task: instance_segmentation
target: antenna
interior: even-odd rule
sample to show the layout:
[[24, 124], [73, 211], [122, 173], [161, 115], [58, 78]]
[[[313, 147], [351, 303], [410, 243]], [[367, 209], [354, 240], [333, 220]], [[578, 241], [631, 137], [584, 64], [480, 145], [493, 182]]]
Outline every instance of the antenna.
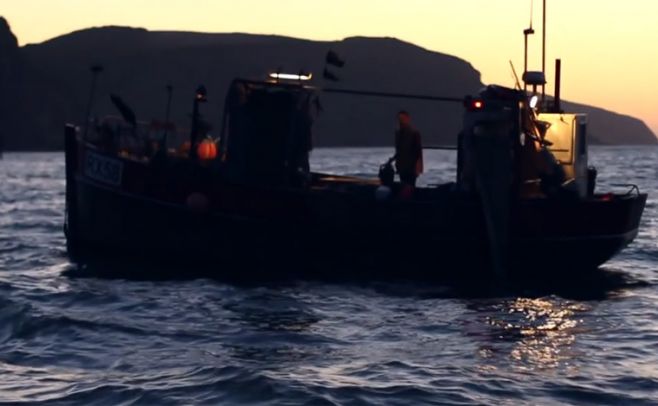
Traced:
[[166, 155], [167, 141], [168, 133], [170, 118], [170, 111], [173, 89], [171, 82], [166, 85], [167, 96], [167, 100], [165, 114], [164, 133], [162, 137], [161, 144], [161, 150], [164, 150]]
[[534, 34], [535, 32], [533, 28], [533, 8], [534, 0], [531, 0], [530, 18], [529, 27], [523, 31], [524, 37], [524, 75], [528, 68], [528, 36]]
[[99, 64], [95, 64], [90, 67], [90, 70], [92, 74], [92, 80], [91, 84], [89, 97], [87, 105], [87, 109], [85, 117], [85, 126], [83, 135], [83, 139], [86, 140], [88, 132], [90, 118], [95, 94], [97, 78], [99, 74], [103, 71], [103, 66]]
[[[542, 38], [542, 72], [545, 77], [545, 70], [546, 48], [546, 0], [543, 0], [543, 5]], [[542, 96], [541, 100], [543, 106], [545, 101], [545, 83], [542, 87]]]

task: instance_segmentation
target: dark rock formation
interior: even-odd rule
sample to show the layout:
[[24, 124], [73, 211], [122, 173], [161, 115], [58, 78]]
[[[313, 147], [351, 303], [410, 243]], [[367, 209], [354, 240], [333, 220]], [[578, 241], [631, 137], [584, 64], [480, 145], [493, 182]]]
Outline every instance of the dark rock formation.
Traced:
[[18, 58], [19, 50], [17, 40], [5, 19], [0, 16], [0, 151], [5, 148], [5, 138], [14, 131], [15, 120], [10, 120], [8, 114], [12, 110], [11, 104], [19, 89], [19, 62]]

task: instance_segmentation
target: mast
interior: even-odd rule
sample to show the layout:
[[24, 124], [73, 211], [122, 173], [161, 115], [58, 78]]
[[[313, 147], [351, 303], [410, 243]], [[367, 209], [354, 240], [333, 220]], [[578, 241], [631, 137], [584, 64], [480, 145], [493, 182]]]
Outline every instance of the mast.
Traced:
[[170, 118], [170, 110], [172, 97], [173, 87], [170, 83], [166, 86], [167, 96], [167, 100], [165, 114], [164, 133], [162, 137], [161, 144], [162, 142], [161, 149], [166, 152], [167, 144], [168, 130]]
[[528, 70], [528, 36], [534, 34], [535, 32], [533, 28], [533, 18], [534, 0], [531, 0], [530, 18], [529, 27], [523, 31], [524, 37], [524, 64], [523, 75], [522, 75], [524, 83], [524, 88], [523, 90], [527, 92], [526, 73]]
[[554, 94], [553, 113], [561, 113], [561, 59], [556, 59], [555, 64], [555, 90]]
[[92, 74], [92, 80], [91, 84], [89, 97], [87, 105], [87, 109], [85, 117], [85, 126], [83, 135], [83, 139], [87, 139], [88, 130], [90, 123], [89, 124], [95, 94], [97, 78], [99, 73], [103, 71], [103, 65], [94, 65], [89, 68]]
[[[545, 66], [546, 52], [546, 0], [543, 0], [543, 6], [542, 29], [542, 73], [546, 76]], [[543, 106], [545, 102], [545, 83], [542, 87], [542, 96], [541, 101]]]
[[200, 116], [199, 115], [199, 103], [207, 102], [207, 92], [205, 86], [199, 85], [196, 91], [193, 106], [192, 121], [190, 139], [190, 143], [189, 158], [192, 160], [197, 160], [197, 155], [196, 144], [198, 136]]

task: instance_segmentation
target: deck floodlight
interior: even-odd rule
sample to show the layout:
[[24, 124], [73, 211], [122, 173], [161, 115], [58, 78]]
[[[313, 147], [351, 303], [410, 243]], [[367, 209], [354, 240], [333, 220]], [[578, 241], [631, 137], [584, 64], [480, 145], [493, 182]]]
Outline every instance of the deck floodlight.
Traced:
[[277, 72], [275, 73], [271, 73], [270, 72], [269, 77], [276, 80], [287, 80], [304, 81], [308, 81], [312, 79], [313, 75], [312, 73], [306, 74], [295, 74], [281, 73]]
[[536, 108], [537, 104], [539, 99], [537, 95], [533, 95], [530, 100], [529, 103], [529, 105], [532, 109]]

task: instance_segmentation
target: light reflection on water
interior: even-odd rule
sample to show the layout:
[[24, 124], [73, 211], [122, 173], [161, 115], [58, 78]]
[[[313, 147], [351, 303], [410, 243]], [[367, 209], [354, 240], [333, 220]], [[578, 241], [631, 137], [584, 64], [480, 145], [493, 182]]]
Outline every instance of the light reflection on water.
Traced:
[[512, 358], [522, 364], [527, 364], [533, 367], [542, 368], [554, 368], [563, 364], [567, 366], [570, 359], [575, 355], [572, 351], [571, 346], [576, 338], [576, 328], [579, 322], [575, 317], [575, 313], [586, 309], [581, 305], [564, 303], [558, 303], [542, 299], [517, 299], [510, 307], [510, 312], [521, 313], [524, 317], [521, 323], [505, 325], [505, 329], [518, 329], [523, 336], [511, 354]]
[[558, 369], [568, 371], [574, 368], [572, 362], [583, 354], [572, 347], [580, 334], [588, 332], [578, 315], [589, 310], [587, 304], [565, 301], [555, 297], [543, 298], [523, 298], [519, 297], [501, 302], [474, 306], [480, 314], [483, 331], [468, 335], [485, 340], [479, 344], [478, 353], [483, 365], [481, 367], [486, 370], [499, 368], [502, 363], [515, 369], [529, 371], [551, 369]]

